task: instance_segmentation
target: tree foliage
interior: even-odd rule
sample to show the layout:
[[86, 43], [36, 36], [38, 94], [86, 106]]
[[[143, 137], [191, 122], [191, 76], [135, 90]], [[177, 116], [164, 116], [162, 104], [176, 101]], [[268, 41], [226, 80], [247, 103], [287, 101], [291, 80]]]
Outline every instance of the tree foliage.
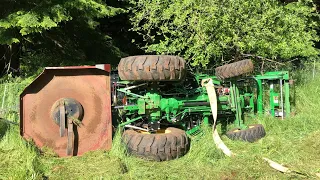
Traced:
[[314, 42], [319, 40], [316, 30], [318, 16], [315, 8], [310, 0], [304, 1], [293, 2], [285, 4], [275, 0], [185, 0], [169, 0], [165, 1], [159, 0], [133, 0], [132, 17], [133, 30], [142, 34], [146, 43], [145, 48], [147, 52], [151, 52], [180, 55], [191, 61], [193, 65], [202, 65], [204, 66], [210, 62], [221, 63], [227, 60], [236, 60], [242, 54], [249, 54], [263, 57], [279, 61], [285, 61], [294, 57], [312, 57], [318, 55], [318, 50], [314, 46]]
[[27, 38], [27, 35], [35, 33], [41, 33], [47, 30], [58, 27], [62, 23], [70, 21], [74, 19], [81, 19], [93, 28], [98, 24], [93, 19], [109, 16], [113, 16], [119, 13], [123, 12], [123, 10], [119, 8], [114, 8], [106, 5], [100, 0], [70, 0], [66, 1], [62, 0], [28, 0], [24, 1], [4, 0], [0, 9], [0, 44], [8, 44], [20, 42], [23, 38]]
[[[0, 72], [8, 73], [10, 69], [14, 69], [14, 72], [20, 72], [24, 75], [32, 75], [40, 68], [46, 66], [59, 66], [89, 64], [104, 63], [116, 64], [124, 54], [114, 43], [112, 34], [108, 32], [102, 32], [100, 22], [104, 22], [103, 27], [108, 26], [111, 19], [120, 15], [127, 11], [120, 7], [115, 7], [105, 3], [105, 1], [101, 0], [27, 0], [23, 1], [9, 0], [5, 0], [1, 2], [0, 11], [0, 45], [3, 44], [0, 48]], [[113, 0], [111, 5], [118, 5]], [[13, 51], [9, 51], [11, 47], [15, 47]], [[14, 52], [15, 55], [8, 53], [6, 52]], [[21, 66], [12, 67], [13, 64]]]

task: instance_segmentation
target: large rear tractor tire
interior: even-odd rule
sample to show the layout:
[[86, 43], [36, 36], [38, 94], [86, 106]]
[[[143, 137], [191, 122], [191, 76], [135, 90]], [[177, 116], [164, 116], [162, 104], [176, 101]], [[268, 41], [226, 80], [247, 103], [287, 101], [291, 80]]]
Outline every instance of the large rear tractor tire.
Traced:
[[189, 140], [184, 130], [170, 127], [160, 133], [154, 134], [149, 134], [141, 132], [138, 132], [134, 130], [127, 130], [123, 133], [122, 137], [123, 141], [127, 147], [128, 153], [134, 156], [149, 160], [159, 161], [163, 161], [175, 159], [180, 157], [186, 154], [189, 148]]
[[185, 67], [186, 65], [185, 60], [182, 58], [177, 56], [163, 55], [142, 55], [140, 56], [131, 56], [121, 59], [118, 65], [118, 72], [121, 80], [136, 81], [177, 81], [181, 80], [185, 77], [186, 71]]
[[225, 79], [234, 77], [249, 73], [253, 71], [254, 69], [254, 67], [252, 61], [249, 59], [245, 59], [247, 60], [244, 60], [228, 64], [218, 67], [215, 69], [215, 73], [217, 77], [221, 79]]
[[242, 130], [238, 128], [233, 129], [227, 132], [226, 135], [229, 138], [233, 140], [241, 140], [249, 142], [254, 142], [262, 138], [266, 135], [265, 129], [264, 129], [263, 125], [259, 124], [255, 124], [253, 125], [249, 125], [247, 129]]

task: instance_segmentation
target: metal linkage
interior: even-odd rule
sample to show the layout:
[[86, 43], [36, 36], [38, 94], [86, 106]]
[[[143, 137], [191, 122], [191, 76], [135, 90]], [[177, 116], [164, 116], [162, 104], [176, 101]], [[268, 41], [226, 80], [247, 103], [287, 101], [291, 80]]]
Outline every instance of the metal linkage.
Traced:
[[[81, 104], [77, 101], [73, 99], [69, 98], [62, 98], [55, 102], [52, 108], [52, 113], [51, 115], [54, 121], [59, 125], [60, 137], [65, 137], [63, 136], [67, 135], [67, 146], [66, 152], [67, 156], [73, 155], [74, 147], [74, 126], [78, 126], [81, 124], [81, 120], [83, 116], [83, 110]], [[65, 132], [67, 128], [67, 134]]]
[[60, 129], [60, 137], [63, 137], [65, 133], [66, 116], [65, 107], [64, 101], [60, 101], [59, 109], [60, 113], [60, 125], [59, 123]]
[[129, 125], [125, 125], [125, 127], [135, 129], [144, 131], [149, 132], [149, 130], [144, 128], [136, 127], [138, 126]]
[[67, 144], [67, 155], [69, 156], [73, 154], [74, 146], [74, 135], [73, 128], [74, 124], [72, 119], [70, 118], [68, 118], [68, 135], [67, 139], [68, 137]]

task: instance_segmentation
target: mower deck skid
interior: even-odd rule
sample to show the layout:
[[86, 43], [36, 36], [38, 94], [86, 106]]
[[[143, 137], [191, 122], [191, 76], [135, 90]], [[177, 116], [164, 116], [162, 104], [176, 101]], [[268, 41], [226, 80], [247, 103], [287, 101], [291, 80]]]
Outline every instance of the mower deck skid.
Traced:
[[54, 151], [60, 157], [76, 155], [81, 155], [86, 152], [100, 149], [107, 150], [111, 148], [112, 140], [112, 125], [110, 83], [110, 71], [111, 69], [109, 64], [102, 64], [104, 65], [90, 66], [56, 67], [46, 68], [23, 92], [20, 96], [20, 133], [26, 140], [32, 140], [39, 148], [48, 147]]

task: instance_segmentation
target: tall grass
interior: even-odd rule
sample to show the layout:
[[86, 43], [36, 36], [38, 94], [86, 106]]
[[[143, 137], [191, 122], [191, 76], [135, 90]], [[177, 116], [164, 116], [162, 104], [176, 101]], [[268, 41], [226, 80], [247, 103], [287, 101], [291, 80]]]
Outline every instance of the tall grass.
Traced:
[[36, 148], [31, 144], [21, 139], [19, 135], [18, 128], [11, 127], [6, 134], [0, 141], [0, 160], [1, 158], [0, 165], [0, 179], [38, 179], [42, 177], [42, 169], [41, 171], [42, 166], [40, 162], [39, 154]]
[[[318, 109], [320, 106], [320, 75], [313, 79], [309, 78], [312, 73], [311, 71], [302, 71], [293, 75], [297, 81], [295, 92], [296, 98], [295, 115], [282, 121], [280, 119], [268, 117], [257, 117], [254, 121], [264, 124], [267, 133], [266, 137], [255, 143], [250, 143], [239, 141], [232, 141], [222, 134], [222, 138], [226, 144], [238, 156], [231, 158], [226, 157], [214, 146], [210, 127], [204, 127], [204, 132], [201, 137], [198, 137], [192, 140], [191, 149], [186, 155], [179, 159], [165, 162], [157, 162], [147, 161], [133, 157], [127, 155], [124, 148], [121, 143], [120, 131], [114, 138], [112, 150], [108, 151], [100, 151], [90, 152], [80, 157], [64, 158], [58, 158], [46, 153], [40, 155], [38, 151], [35, 147], [21, 139], [18, 134], [18, 127], [2, 128], [8, 130], [0, 141], [0, 179], [37, 179], [45, 177], [52, 179], [169, 179], [287, 179], [296, 178], [311, 179], [316, 178], [315, 173], [320, 173], [320, 141], [318, 137], [320, 136], [320, 113]], [[306, 175], [284, 174], [279, 172], [269, 167], [267, 163], [262, 160], [262, 157], [267, 157], [284, 165]]]
[[23, 79], [21, 78], [11, 78], [8, 77], [0, 79], [0, 117], [9, 119], [13, 120], [17, 122], [19, 118], [18, 110], [19, 108], [19, 94], [23, 91], [26, 86], [32, 82], [33, 78], [33, 77]]
[[[22, 139], [19, 134], [19, 129], [12, 124], [0, 119], [0, 179], [38, 179], [42, 177], [42, 172], [40, 163], [39, 159], [39, 154], [36, 148], [31, 144], [23, 140]], [[31, 78], [24, 79], [18, 78], [15, 79], [11, 78], [0, 79], [0, 118], [9, 119], [14, 122], [19, 122], [19, 114], [18, 110], [19, 104], [19, 95], [23, 90], [32, 80]]]

